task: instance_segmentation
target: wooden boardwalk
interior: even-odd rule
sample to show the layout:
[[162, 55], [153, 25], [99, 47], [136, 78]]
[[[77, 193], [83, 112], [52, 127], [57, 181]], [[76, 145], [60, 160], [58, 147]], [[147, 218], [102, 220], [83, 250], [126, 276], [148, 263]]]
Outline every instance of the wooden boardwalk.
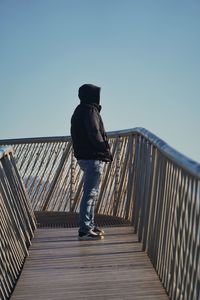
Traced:
[[132, 227], [110, 227], [106, 229], [106, 235], [104, 240], [96, 241], [77, 241], [77, 228], [67, 229], [63, 228], [45, 229], [38, 229], [36, 232], [30, 248], [30, 255], [26, 260], [22, 274], [12, 295], [11, 300], [49, 300], [92, 299], [118, 299], [122, 300], [126, 299], [161, 300], [169, 299], [164, 290], [145, 252], [141, 252], [141, 244], [137, 242], [137, 236], [133, 234]]

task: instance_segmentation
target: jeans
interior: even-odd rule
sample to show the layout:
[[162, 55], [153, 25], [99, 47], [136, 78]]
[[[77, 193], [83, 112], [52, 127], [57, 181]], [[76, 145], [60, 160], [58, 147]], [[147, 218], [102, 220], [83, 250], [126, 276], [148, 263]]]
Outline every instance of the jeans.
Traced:
[[78, 160], [78, 163], [80, 167], [84, 173], [83, 179], [84, 183], [83, 192], [83, 196], [81, 200], [80, 207], [80, 225], [79, 232], [86, 233], [90, 230], [95, 228], [94, 227], [95, 225], [94, 221], [95, 207], [98, 196], [101, 177], [103, 171], [103, 167], [104, 163], [102, 161], [96, 160]]

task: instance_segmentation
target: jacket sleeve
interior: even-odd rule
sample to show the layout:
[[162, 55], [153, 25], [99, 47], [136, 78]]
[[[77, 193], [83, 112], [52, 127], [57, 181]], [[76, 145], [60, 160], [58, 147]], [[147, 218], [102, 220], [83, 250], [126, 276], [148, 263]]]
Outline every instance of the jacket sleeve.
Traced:
[[94, 148], [96, 148], [97, 151], [103, 152], [108, 150], [108, 148], [107, 144], [104, 140], [101, 133], [100, 129], [99, 118], [98, 114], [95, 109], [90, 109], [86, 111], [84, 119], [84, 123], [89, 141], [90, 141]]

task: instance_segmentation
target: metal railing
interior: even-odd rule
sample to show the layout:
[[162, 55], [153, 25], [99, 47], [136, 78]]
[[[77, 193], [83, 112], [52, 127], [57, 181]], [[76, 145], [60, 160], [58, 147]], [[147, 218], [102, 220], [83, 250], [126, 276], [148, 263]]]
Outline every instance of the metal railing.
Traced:
[[0, 299], [4, 300], [9, 298], [15, 285], [21, 271], [25, 258], [28, 254], [28, 248], [31, 243], [31, 239], [33, 236], [33, 232], [35, 228], [35, 224], [33, 212], [31, 208], [25, 191], [14, 161], [12, 153], [12, 147], [0, 148]]
[[[200, 229], [200, 165], [179, 153], [153, 134], [142, 128], [133, 129], [108, 133], [109, 141], [114, 159], [112, 164], [105, 164], [100, 193], [96, 209], [98, 213], [113, 216], [117, 216], [131, 221], [145, 250], [148, 254], [165, 288], [171, 299], [200, 300]], [[50, 138], [38, 138], [0, 141], [0, 144], [13, 144], [19, 170], [24, 180], [34, 210], [65, 211], [78, 212], [82, 191], [82, 174], [73, 156], [70, 137], [54, 137]]]

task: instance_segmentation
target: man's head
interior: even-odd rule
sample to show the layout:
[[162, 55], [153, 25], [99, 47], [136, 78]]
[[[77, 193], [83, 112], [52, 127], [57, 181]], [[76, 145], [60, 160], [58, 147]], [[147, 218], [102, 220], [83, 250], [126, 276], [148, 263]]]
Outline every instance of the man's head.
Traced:
[[79, 88], [78, 95], [81, 102], [82, 103], [89, 104], [93, 103], [100, 104], [100, 92], [101, 88], [97, 86], [90, 84], [84, 84]]

